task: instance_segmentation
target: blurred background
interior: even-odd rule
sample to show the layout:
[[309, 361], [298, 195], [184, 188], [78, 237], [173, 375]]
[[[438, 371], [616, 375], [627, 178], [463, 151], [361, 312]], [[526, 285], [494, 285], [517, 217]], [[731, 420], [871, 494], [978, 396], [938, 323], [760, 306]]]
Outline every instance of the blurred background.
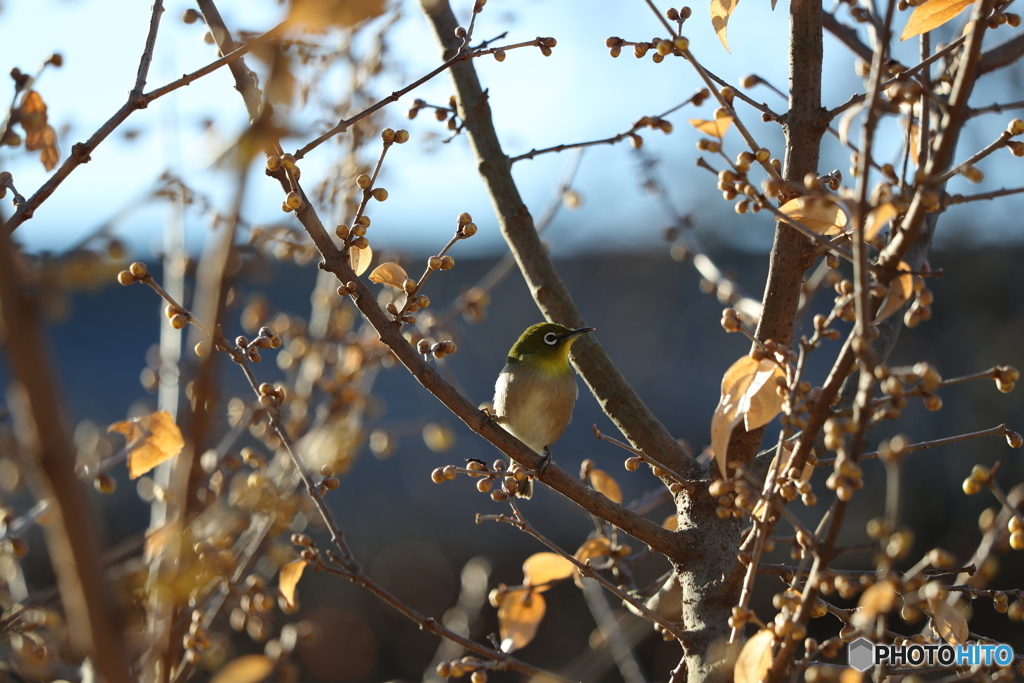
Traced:
[[[644, 147], [596, 146], [579, 155], [546, 155], [514, 164], [515, 179], [535, 218], [554, 212], [544, 237], [581, 311], [627, 379], [672, 433], [700, 452], [706, 445], [723, 372], [749, 348], [745, 339], [720, 329], [721, 305], [686, 258], [686, 246], [702, 245], [745, 294], [760, 300], [774, 225], [763, 215], [738, 216], [714, 191], [714, 178], [694, 166], [696, 133], [686, 119], [713, 117], [711, 102], [669, 114], [674, 132], [643, 131]], [[96, 440], [107, 424], [156, 409], [153, 368], [165, 307], [146, 287], [119, 287], [114, 276], [131, 258], [147, 261], [159, 281], [170, 234], [185, 245], [187, 290], [197, 257], [237, 191], [222, 161], [248, 124], [226, 69], [135, 112], [15, 234], [50, 324], [51, 350], [79, 445]], [[350, 467], [328, 499], [367, 573], [415, 608], [439, 619], [476, 585], [519, 584], [523, 559], [545, 548], [508, 525], [475, 522], [475, 515], [505, 512], [464, 478], [432, 485], [433, 468], [499, 454], [444, 410], [403, 368], [385, 366], [372, 378]], [[477, 61], [507, 155], [622, 133], [642, 115], [659, 115], [688, 99], [702, 84], [685, 61], [609, 57], [605, 37], [646, 40], [664, 30], [641, 2], [490, 2], [476, 23], [475, 39], [514, 42], [551, 35], [559, 41], [550, 58], [531, 48]], [[505, 251], [464, 135], [455, 136], [426, 109], [410, 121], [405, 114], [416, 98], [445, 107], [452, 89], [444, 73], [368, 122], [370, 143], [355, 152], [364, 166], [376, 159], [380, 127], [407, 128], [412, 140], [390, 151], [380, 177], [391, 198], [371, 205], [372, 243], [381, 260], [398, 258], [412, 274], [449, 239], [458, 212], [471, 212], [481, 232], [455, 247], [456, 268], [433, 276], [426, 289], [437, 310], [447, 310], [488, 277]], [[952, 208], [941, 220], [931, 266], [945, 273], [929, 283], [935, 293], [934, 318], [915, 329], [903, 329], [891, 365], [932, 362], [946, 379], [1004, 364], [1024, 367], [1022, 199], [1018, 196]], [[4, 0], [0, 6], [0, 39], [7, 64], [33, 74], [52, 52], [61, 52], [63, 67], [46, 69], [36, 84], [59, 136], [61, 159], [119, 108], [134, 79], [149, 17], [148, 5], [94, 0]], [[295, 657], [304, 681], [428, 680], [439, 642], [343, 579], [309, 573], [299, 587], [299, 614], [268, 616], [275, 630], [287, 622], [310, 625]], [[335, 29], [308, 38], [346, 55], [337, 61], [294, 63], [296, 98], [282, 116], [291, 131], [285, 149], [295, 149], [335, 122], [426, 73], [440, 62], [433, 36], [414, 3], [398, 3], [353, 36]], [[255, 163], [247, 181], [240, 254], [225, 333], [238, 335], [256, 309], [262, 320], [309, 318], [318, 271], [307, 244], [252, 240], [283, 225], [301, 239], [300, 225], [280, 208], [281, 190]], [[904, 523], [915, 531], [914, 559], [940, 545], [966, 563], [980, 538], [977, 519], [993, 498], [963, 495], [959, 485], [975, 463], [1002, 462], [998, 477], [1006, 489], [1024, 480], [1024, 463], [999, 437], [923, 451], [907, 458], [902, 482]], [[474, 402], [488, 401], [510, 345], [539, 315], [519, 274], [513, 271], [489, 291], [489, 301], [445, 326], [460, 349], [441, 363], [443, 372]], [[732, 84], [751, 72], [782, 89], [786, 84], [785, 29], [787, 6], [741, 4], [729, 24], [730, 54], [715, 37], [703, 7], [696, 7], [685, 32], [698, 59]], [[580, 591], [568, 583], [547, 593], [548, 611], [537, 638], [517, 655], [538, 666], [586, 681], [621, 681]], [[1006, 424], [1024, 430], [1021, 392], [1002, 395], [989, 380], [944, 388], [942, 412], [930, 413], [913, 400], [897, 424], [872, 433], [872, 446], [899, 431], [914, 443]], [[569, 428], [553, 450], [557, 463], [573, 472], [586, 457], [617, 478], [627, 502], [646, 500], [660, 485], [644, 470], [630, 474], [620, 465], [628, 454], [594, 438], [591, 426], [617, 434], [584, 390]], [[189, 25], [178, 19], [189, 4], [168, 2], [149, 79], [150, 90], [216, 58], [201, 21]], [[149, 523], [149, 507], [119, 467], [115, 494], [95, 497], [108, 547], [137, 540]], [[542, 532], [572, 553], [594, 528], [590, 517], [542, 487], [522, 511]], [[303, 184], [350, 184], [354, 165], [346, 136], [339, 136], [302, 160]], [[836, 107], [864, 87], [848, 51], [826, 35], [825, 106]], [[632, 632], [645, 680], [665, 680], [679, 659], [679, 649], [643, 627]], [[226, 23], [236, 31], [264, 32], [285, 17], [286, 5], [253, 0], [221, 6]], [[987, 179], [975, 186], [955, 177], [948, 192], [977, 192], [1015, 185], [1021, 162], [1002, 152], [981, 163]], [[48, 177], [35, 154], [2, 147], [0, 163], [27, 197]], [[971, 630], [1024, 649], [1021, 626], [977, 600]], [[1021, 100], [1021, 69], [982, 79], [972, 106]], [[959, 161], [994, 139], [1011, 115], [978, 116], [960, 138]], [[39, 532], [32, 530], [25, 577], [32, 593], [53, 586]], [[864, 523], [881, 512], [881, 496], [857, 495], [843, 544], [864, 544]], [[994, 588], [1020, 588], [1024, 560], [1011, 552], [989, 568]], [[221, 366], [223, 430], [228, 430], [230, 396], [251, 397], [239, 371]], [[495, 610], [484, 602], [468, 612], [470, 632], [478, 641], [497, 631]], [[270, 350], [257, 368], [260, 381], [292, 381], [295, 369]], [[781, 156], [780, 129], [741, 109], [759, 143]], [[834, 138], [826, 138], [820, 170], [849, 172], [849, 155]], [[838, 349], [837, 343], [810, 356], [809, 380], [820, 385]], [[782, 583], [763, 576], [753, 607], [766, 613]], [[19, 509], [29, 502], [9, 476], [2, 485], [4, 504]], [[229, 653], [260, 652], [263, 645], [242, 632], [227, 644]], [[881, 140], [898, 165], [903, 134], [894, 123]], [[825, 289], [807, 310], [799, 333], [811, 333], [811, 317], [832, 303]], [[881, 463], [865, 465], [865, 492], [885, 486]], [[654, 558], [636, 566], [641, 584], [669, 569]], [[837, 567], [871, 568], [870, 552], [844, 554]], [[781, 113], [786, 102], [759, 85], [749, 94]], [[323, 214], [344, 220], [344, 202], [324, 201]], [[903, 45], [897, 58], [914, 65], [916, 45]], [[664, 502], [647, 513], [659, 522], [672, 512]], [[810, 635], [834, 635], [833, 623], [815, 624]], [[767, 561], [789, 562], [789, 549], [782, 544]], [[948, 40], [962, 28], [954, 21], [936, 33]], [[247, 64], [265, 77], [267, 64], [254, 56]], [[799, 514], [816, 520], [826, 504], [820, 504]], [[610, 604], [627, 627], [639, 621]], [[1007, 27], [991, 35], [994, 44], [1011, 36]], [[8, 387], [9, 368], [0, 365], [0, 386]], [[819, 472], [814, 487], [823, 492], [826, 472]], [[907, 634], [922, 627], [894, 623]], [[742, 148], [726, 136], [732, 154]]]

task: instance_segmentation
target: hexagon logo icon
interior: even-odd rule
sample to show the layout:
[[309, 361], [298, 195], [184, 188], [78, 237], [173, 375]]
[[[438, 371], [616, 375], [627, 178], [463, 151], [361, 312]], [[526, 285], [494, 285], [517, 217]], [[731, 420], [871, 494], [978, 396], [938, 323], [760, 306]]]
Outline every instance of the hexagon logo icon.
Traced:
[[850, 667], [862, 672], [872, 667], [874, 646], [870, 641], [865, 638], [861, 637], [850, 643], [848, 647], [848, 663]]

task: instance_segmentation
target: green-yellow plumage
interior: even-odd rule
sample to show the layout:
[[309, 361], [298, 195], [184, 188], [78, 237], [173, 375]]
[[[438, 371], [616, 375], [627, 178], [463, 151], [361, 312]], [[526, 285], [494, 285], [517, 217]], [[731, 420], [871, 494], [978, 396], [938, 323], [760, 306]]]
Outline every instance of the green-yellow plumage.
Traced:
[[507, 361], [496, 382], [493, 404], [497, 421], [510, 433], [538, 453], [542, 453], [561, 436], [569, 422], [578, 393], [578, 387], [568, 359], [571, 345], [582, 334], [589, 332], [594, 328], [571, 329], [554, 323], [541, 323], [532, 326], [524, 332], [510, 350]]

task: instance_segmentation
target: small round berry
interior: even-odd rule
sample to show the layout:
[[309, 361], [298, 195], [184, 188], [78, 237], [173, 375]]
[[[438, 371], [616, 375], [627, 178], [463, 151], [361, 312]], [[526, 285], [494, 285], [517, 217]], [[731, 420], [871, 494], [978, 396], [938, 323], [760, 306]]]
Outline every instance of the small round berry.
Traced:
[[687, 38], [683, 37], [680, 37], [675, 39], [673, 44], [674, 48], [680, 51], [684, 51], [688, 50], [689, 42]]
[[366, 189], [370, 187], [372, 183], [371, 177], [366, 174], [360, 174], [356, 179], [356, 183], [358, 187], [362, 189]]
[[478, 229], [477, 225], [471, 222], [461, 228], [460, 233], [461, 238], [467, 238], [471, 237], [477, 233]]
[[392, 143], [395, 139], [395, 131], [390, 128], [386, 128], [382, 131], [381, 136], [382, 140], [386, 143]]
[[410, 135], [408, 131], [403, 129], [396, 131], [395, 134], [394, 141], [398, 144], [403, 144], [409, 140]]
[[448, 270], [453, 268], [455, 264], [454, 258], [448, 255], [446, 255], [440, 258], [440, 270]]
[[140, 262], [133, 262], [129, 268], [130, 274], [136, 278], [141, 278], [145, 277], [148, 273], [147, 267], [144, 263]]
[[353, 246], [359, 249], [366, 249], [368, 246], [368, 241], [366, 237], [360, 236], [355, 239], [352, 243]]
[[191, 8], [184, 11], [181, 18], [183, 22], [190, 25], [195, 23], [199, 19], [201, 15], [196, 9]]
[[493, 55], [496, 61], [503, 62], [506, 58], [506, 54], [504, 50], [500, 49], [496, 49]]
[[290, 209], [295, 210], [301, 207], [303, 202], [302, 198], [299, 192], [295, 191], [290, 191], [286, 196], [285, 203]]
[[278, 171], [281, 167], [281, 158], [275, 155], [272, 155], [267, 158], [266, 163], [266, 169], [271, 172]]
[[371, 192], [372, 197], [376, 200], [380, 202], [386, 201], [388, 197], [388, 193], [387, 190], [381, 187], [378, 187]]
[[346, 239], [349, 234], [349, 227], [343, 224], [339, 224], [336, 228], [336, 235], [341, 239]]
[[126, 286], [133, 284], [135, 281], [135, 279], [131, 272], [127, 270], [123, 270], [118, 273], [117, 280], [121, 285]]
[[100, 473], [94, 481], [94, 487], [97, 492], [107, 495], [114, 493], [117, 487], [117, 482], [113, 477], [105, 473]]
[[439, 256], [431, 256], [428, 260], [428, 269], [435, 271], [441, 269], [442, 261]]
[[201, 341], [196, 344], [194, 348], [195, 354], [199, 357], [207, 357], [210, 353], [212, 346], [209, 341]]
[[180, 313], [177, 313], [170, 318], [170, 324], [174, 329], [179, 330], [183, 329], [187, 325], [188, 321], [188, 316]]

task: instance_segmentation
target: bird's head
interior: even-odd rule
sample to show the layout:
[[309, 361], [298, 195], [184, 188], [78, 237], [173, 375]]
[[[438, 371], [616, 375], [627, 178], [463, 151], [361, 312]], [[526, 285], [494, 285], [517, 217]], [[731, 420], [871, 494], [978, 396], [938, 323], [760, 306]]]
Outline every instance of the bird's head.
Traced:
[[526, 329], [513, 346], [509, 353], [508, 362], [537, 362], [553, 366], [563, 366], [568, 370], [568, 356], [571, 344], [581, 335], [592, 331], [596, 328], [587, 328], [571, 329], [555, 323], [538, 323]]

